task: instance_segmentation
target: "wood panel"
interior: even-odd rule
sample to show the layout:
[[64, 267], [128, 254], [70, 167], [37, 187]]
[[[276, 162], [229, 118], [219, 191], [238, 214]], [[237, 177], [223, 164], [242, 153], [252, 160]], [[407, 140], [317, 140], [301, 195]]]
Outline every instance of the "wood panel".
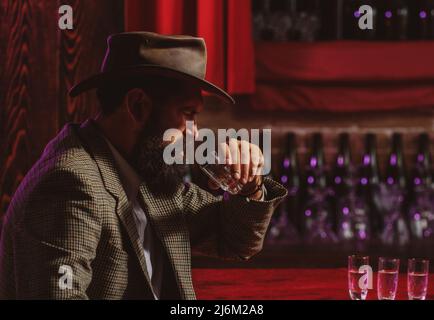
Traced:
[[[47, 142], [56, 135], [65, 122], [82, 120], [95, 112], [96, 108], [94, 93], [92, 92], [73, 100], [67, 97], [67, 91], [76, 82], [98, 71], [106, 48], [106, 39], [109, 34], [123, 31], [123, 0], [95, 0], [91, 1], [79, 0], [64, 1], [56, 0], [43, 1], [29, 0], [0, 0], [0, 218], [6, 210], [13, 194], [27, 172], [40, 155]], [[74, 30], [61, 31], [58, 27], [58, 7], [63, 4], [72, 5], [74, 12]]]
[[95, 0], [91, 1], [75, 0], [62, 1], [62, 4], [68, 4], [73, 8], [74, 14], [74, 30], [62, 32], [60, 40], [60, 93], [61, 112], [59, 120], [62, 123], [69, 121], [79, 122], [96, 113], [96, 103], [94, 90], [74, 98], [67, 97], [67, 92], [73, 85], [81, 80], [99, 72], [106, 48], [106, 38], [111, 34], [123, 30], [123, 1], [117, 0]]
[[14, 191], [33, 162], [39, 155], [45, 144], [57, 131], [57, 62], [56, 55], [57, 21], [54, 25], [51, 17], [56, 18], [57, 4], [54, 0], [44, 2], [28, 0], [17, 0], [1, 1], [0, 33], [1, 41], [4, 47], [3, 56], [0, 62], [1, 77], [0, 120], [0, 214], [6, 210]]

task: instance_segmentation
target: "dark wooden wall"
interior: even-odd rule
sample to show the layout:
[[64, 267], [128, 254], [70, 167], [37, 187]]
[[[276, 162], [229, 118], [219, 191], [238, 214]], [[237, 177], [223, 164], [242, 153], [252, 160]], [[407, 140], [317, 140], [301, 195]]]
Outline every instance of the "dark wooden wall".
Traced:
[[[74, 99], [67, 97], [67, 91], [74, 83], [98, 71], [104, 55], [107, 35], [123, 30], [123, 0], [43, 0], [0, 0], [0, 217], [4, 214], [14, 192], [28, 170], [40, 155], [47, 142], [69, 121], [80, 122], [95, 112], [96, 108], [94, 93], [87, 93]], [[64, 4], [72, 5], [74, 14], [74, 29], [62, 31], [58, 27], [58, 7]]]

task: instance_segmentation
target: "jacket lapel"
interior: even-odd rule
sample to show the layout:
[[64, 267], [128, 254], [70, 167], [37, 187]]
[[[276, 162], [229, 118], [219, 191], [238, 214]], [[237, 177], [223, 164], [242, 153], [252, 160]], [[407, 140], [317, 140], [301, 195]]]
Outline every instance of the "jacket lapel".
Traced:
[[102, 179], [106, 189], [113, 197], [117, 202], [116, 212], [127, 233], [146, 279], [149, 287], [152, 290], [151, 282], [147, 271], [143, 248], [138, 233], [132, 210], [132, 205], [128, 200], [128, 198], [123, 188], [111, 151], [102, 135], [94, 125], [91, 120], [87, 120], [80, 128], [79, 135], [89, 150], [88, 150], [95, 160], [99, 168]]
[[185, 220], [183, 213], [182, 200], [179, 192], [173, 197], [162, 197], [153, 195], [144, 182], [140, 187], [140, 194], [139, 199], [142, 203], [141, 204], [148, 216], [155, 232], [165, 249], [175, 276], [179, 289], [181, 295], [181, 299], [195, 299], [191, 274], [191, 255], [189, 235]]

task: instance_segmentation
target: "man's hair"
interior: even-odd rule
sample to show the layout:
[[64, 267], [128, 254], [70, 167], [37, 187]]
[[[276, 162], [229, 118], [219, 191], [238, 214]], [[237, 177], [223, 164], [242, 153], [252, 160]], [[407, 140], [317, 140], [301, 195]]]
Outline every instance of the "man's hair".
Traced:
[[128, 92], [135, 88], [140, 88], [147, 94], [153, 103], [159, 104], [163, 104], [168, 92], [172, 92], [179, 88], [179, 81], [171, 79], [159, 77], [152, 77], [154, 78], [142, 79], [130, 79], [126, 81], [110, 82], [96, 89], [97, 99], [99, 100], [100, 108], [103, 114], [108, 115], [114, 113], [122, 104]]

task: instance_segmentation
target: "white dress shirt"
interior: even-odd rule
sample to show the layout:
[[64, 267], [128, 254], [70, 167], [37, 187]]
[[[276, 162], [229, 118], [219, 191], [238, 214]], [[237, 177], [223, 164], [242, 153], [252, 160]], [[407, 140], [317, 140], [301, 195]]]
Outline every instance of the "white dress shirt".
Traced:
[[121, 182], [128, 199], [132, 204], [132, 210], [136, 224], [139, 237], [143, 247], [147, 271], [149, 278], [151, 281], [153, 293], [156, 300], [160, 298], [162, 282], [163, 260], [162, 252], [158, 252], [153, 244], [156, 242], [155, 235], [144, 211], [137, 199], [141, 180], [138, 174], [109, 141], [106, 139], [119, 170]]

